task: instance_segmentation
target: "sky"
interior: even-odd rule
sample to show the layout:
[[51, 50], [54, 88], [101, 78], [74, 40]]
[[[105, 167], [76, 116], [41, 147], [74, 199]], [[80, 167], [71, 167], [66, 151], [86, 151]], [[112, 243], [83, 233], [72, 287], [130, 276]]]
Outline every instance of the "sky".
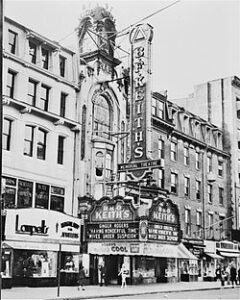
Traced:
[[[177, 98], [187, 97], [193, 90], [195, 85], [211, 80], [235, 75], [240, 78], [240, 0], [210, 0], [181, 0], [172, 6], [150, 17], [143, 22], [152, 25], [154, 34], [152, 44], [152, 91], [160, 91], [167, 90], [169, 100]], [[128, 1], [123, 0], [119, 1], [92, 1], [70, 0], [61, 1], [55, 0], [31, 0], [27, 1], [19, 0], [3, 0], [4, 8], [4, 14], [25, 26], [53, 40], [60, 42], [63, 46], [72, 47], [76, 42], [75, 29], [84, 10], [98, 5], [108, 7], [116, 20], [117, 32], [139, 22], [144, 18], [177, 1], [176, 0], [156, 1], [140, 1], [136, 0]], [[115, 40], [124, 50], [129, 51], [129, 39], [127, 34]], [[123, 59], [124, 63], [128, 63], [125, 52], [119, 50], [115, 57]]]

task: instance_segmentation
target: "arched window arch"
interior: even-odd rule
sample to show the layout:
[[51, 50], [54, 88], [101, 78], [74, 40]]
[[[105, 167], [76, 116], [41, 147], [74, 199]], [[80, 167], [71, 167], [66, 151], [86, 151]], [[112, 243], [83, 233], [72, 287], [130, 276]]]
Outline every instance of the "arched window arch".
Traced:
[[96, 98], [96, 99], [93, 106], [93, 130], [95, 135], [108, 139], [110, 139], [110, 135], [109, 133], [111, 129], [112, 111], [111, 106], [109, 102], [104, 96], [100, 95]]
[[95, 167], [96, 165], [95, 169], [96, 167], [96, 175], [97, 177], [101, 177], [103, 176], [104, 162], [104, 156], [102, 152], [100, 151], [96, 153], [96, 162]]

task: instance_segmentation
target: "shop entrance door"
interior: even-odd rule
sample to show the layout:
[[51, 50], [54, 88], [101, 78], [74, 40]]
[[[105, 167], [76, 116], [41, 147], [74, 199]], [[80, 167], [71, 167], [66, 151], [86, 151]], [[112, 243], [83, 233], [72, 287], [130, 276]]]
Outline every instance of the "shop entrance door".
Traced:
[[166, 275], [167, 263], [167, 259], [165, 258], [157, 258], [156, 260], [155, 275], [157, 278], [157, 282], [167, 282], [167, 277], [164, 275]]
[[120, 270], [123, 263], [123, 256], [117, 255], [108, 255], [110, 256], [105, 256], [106, 277], [107, 282], [110, 284], [120, 284], [121, 280], [120, 276], [118, 276], [118, 274]]

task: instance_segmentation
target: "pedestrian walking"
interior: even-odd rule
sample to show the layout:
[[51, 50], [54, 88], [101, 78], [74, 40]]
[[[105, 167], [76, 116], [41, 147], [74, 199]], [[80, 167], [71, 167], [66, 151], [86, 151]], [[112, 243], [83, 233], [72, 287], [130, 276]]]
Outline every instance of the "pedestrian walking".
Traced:
[[230, 269], [231, 265], [229, 264], [225, 270], [226, 276], [227, 284], [230, 285]]
[[225, 269], [222, 265], [221, 269], [220, 278], [221, 282], [221, 286], [224, 286], [225, 285], [225, 281], [226, 277]]
[[80, 264], [79, 271], [78, 286], [78, 290], [80, 290], [80, 286], [83, 291], [85, 290], [84, 286], [85, 272], [84, 267], [81, 265]]
[[237, 278], [236, 280], [237, 274], [236, 267], [234, 265], [233, 263], [230, 269], [230, 280], [232, 283], [232, 288], [234, 288], [234, 282], [237, 286]]
[[122, 280], [121, 288], [126, 287], [127, 287], [126, 279], [128, 272], [128, 271], [125, 266], [124, 264], [123, 264], [121, 269], [118, 275], [119, 276], [121, 276]]
[[216, 277], [216, 281], [220, 280], [221, 282], [221, 269], [220, 265], [218, 265], [215, 272]]

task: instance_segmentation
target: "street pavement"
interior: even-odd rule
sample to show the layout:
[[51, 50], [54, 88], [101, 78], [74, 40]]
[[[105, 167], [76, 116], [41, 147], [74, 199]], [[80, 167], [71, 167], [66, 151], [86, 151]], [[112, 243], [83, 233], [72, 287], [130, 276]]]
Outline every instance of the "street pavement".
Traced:
[[[91, 286], [93, 285], [86, 286], [84, 291], [80, 290], [79, 292], [76, 286], [61, 286], [60, 289], [59, 297], [57, 297], [57, 287], [17, 287], [9, 289], [3, 289], [1, 292], [2, 299], [32, 299], [51, 300], [58, 299], [66, 300], [89, 299], [103, 298], [124, 296], [126, 300], [128, 296], [134, 295], [149, 294], [153, 294], [161, 292], [167, 292], [165, 293], [181, 291], [202, 290], [215, 289], [217, 290], [221, 288], [220, 282], [204, 282], [200, 281], [198, 282], [189, 282], [167, 283], [149, 284], [128, 286], [127, 288], [122, 288], [119, 286]], [[225, 285], [224, 289], [232, 288], [231, 285]], [[240, 284], [236, 288], [240, 289]]]

